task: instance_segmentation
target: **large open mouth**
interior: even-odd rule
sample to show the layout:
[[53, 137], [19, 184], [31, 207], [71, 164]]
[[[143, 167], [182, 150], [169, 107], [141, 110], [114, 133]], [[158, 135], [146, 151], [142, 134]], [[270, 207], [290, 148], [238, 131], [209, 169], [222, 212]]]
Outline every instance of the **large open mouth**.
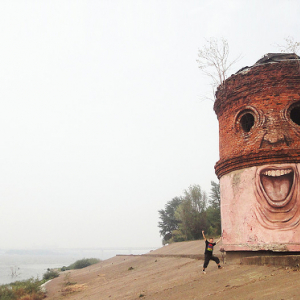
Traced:
[[299, 186], [299, 178], [298, 171], [299, 165], [293, 164], [273, 164], [275, 165], [264, 166], [257, 168], [256, 179], [256, 195], [258, 203], [256, 216], [261, 225], [270, 229], [290, 229], [300, 224], [300, 208], [298, 200]]
[[294, 170], [291, 168], [266, 168], [268, 169], [263, 169], [260, 173], [261, 186], [262, 186], [265, 193], [269, 199], [267, 200], [271, 200], [271, 204], [277, 207], [281, 207], [287, 204], [290, 193], [293, 185], [294, 179]]

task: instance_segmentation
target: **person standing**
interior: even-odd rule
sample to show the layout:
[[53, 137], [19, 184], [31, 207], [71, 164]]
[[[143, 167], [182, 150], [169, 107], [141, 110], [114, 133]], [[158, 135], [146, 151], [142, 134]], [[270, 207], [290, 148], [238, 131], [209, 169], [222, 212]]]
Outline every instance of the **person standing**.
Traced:
[[221, 267], [219, 258], [213, 255], [213, 249], [216, 244], [221, 241], [221, 236], [215, 243], [213, 238], [209, 238], [209, 241], [207, 240], [205, 236], [204, 231], [202, 231], [202, 234], [205, 241], [205, 257], [203, 267], [203, 273], [206, 274], [205, 269], [206, 269], [208, 265], [210, 260], [211, 260], [215, 261], [218, 266], [219, 269], [223, 268]]

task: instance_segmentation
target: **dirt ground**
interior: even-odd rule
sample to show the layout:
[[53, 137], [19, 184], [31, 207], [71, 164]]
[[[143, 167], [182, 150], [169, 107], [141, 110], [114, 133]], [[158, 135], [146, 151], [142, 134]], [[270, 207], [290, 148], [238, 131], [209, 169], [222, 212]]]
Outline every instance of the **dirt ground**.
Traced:
[[[47, 299], [51, 300], [66, 299], [70, 300], [81, 299], [97, 300], [102, 299], [111, 299], [126, 300], [143, 299], [166, 300], [210, 299], [214, 298], [227, 300], [238, 299], [254, 300], [259, 299], [285, 300], [292, 299], [300, 299], [300, 272], [289, 268], [266, 266], [251, 266], [226, 263], [223, 269], [219, 270], [214, 262], [210, 262], [206, 274], [202, 274], [202, 268], [203, 260], [179, 257], [159, 257], [155, 255], [175, 255], [198, 254], [203, 253], [204, 241], [194, 241], [169, 245], [152, 252], [147, 256], [117, 256], [84, 269], [62, 272], [59, 277], [51, 281], [46, 285], [47, 293]], [[216, 251], [216, 255], [221, 258], [220, 252]]]

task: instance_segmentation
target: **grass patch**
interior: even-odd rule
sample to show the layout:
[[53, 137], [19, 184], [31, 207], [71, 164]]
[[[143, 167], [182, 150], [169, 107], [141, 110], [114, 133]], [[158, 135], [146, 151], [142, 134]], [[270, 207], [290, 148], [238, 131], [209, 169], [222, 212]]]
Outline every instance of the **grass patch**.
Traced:
[[[41, 290], [41, 285], [47, 281], [54, 278], [59, 276], [59, 272], [53, 269], [49, 269], [43, 276], [42, 280], [32, 278], [27, 280], [19, 281], [4, 285], [0, 285], [0, 300], [41, 300], [47, 297], [46, 296], [45, 292]], [[68, 270], [77, 269], [81, 269], [100, 262], [100, 259], [94, 258], [84, 259], [86, 258], [79, 260], [67, 267], [61, 268], [61, 271]], [[80, 285], [75, 282], [70, 282], [70, 278], [69, 274], [66, 278], [63, 293], [68, 294], [81, 291], [87, 287], [84, 284]]]
[[34, 279], [32, 278], [27, 280], [21, 281], [16, 281], [16, 282], [5, 285], [1, 285], [0, 288], [0, 300], [40, 300], [45, 298], [46, 296], [44, 292], [42, 292], [40, 287], [43, 282], [44, 284], [43, 280]]
[[50, 280], [59, 276], [59, 275], [58, 271], [52, 269], [48, 269], [46, 273], [44, 273], [43, 278], [46, 281]]
[[42, 280], [31, 278], [27, 280], [18, 281], [8, 284], [0, 285], [0, 300], [40, 300], [46, 298], [45, 292], [41, 289], [41, 285], [47, 281], [54, 278], [59, 276], [58, 271], [52, 269], [48, 269], [46, 273], [44, 273]]
[[69, 295], [70, 294], [80, 292], [86, 289], [86, 285], [84, 284], [77, 284], [77, 282], [72, 282], [71, 279], [71, 274], [69, 271], [65, 276], [63, 286], [61, 290], [62, 295], [65, 296]]
[[65, 287], [64, 286], [61, 290], [61, 292], [63, 296], [67, 296], [67, 295], [75, 293], [80, 292], [86, 289], [86, 284], [75, 284], [73, 285], [69, 285]]
[[77, 269], [81, 269], [97, 263], [101, 261], [100, 259], [94, 258], [87, 258], [89, 259], [84, 258], [80, 260], [78, 260], [72, 264], [67, 267], [65, 267], [65, 266], [61, 268], [61, 272], [62, 271]]

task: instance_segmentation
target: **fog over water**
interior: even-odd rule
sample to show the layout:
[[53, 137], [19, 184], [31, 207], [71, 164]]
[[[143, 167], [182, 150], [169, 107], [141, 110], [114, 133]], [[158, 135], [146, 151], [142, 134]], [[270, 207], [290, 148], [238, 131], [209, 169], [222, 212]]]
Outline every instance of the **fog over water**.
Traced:
[[118, 255], [139, 255], [144, 254], [156, 249], [151, 247], [131, 248], [122, 247], [118, 248], [109, 248], [87, 249], [63, 249], [41, 250], [22, 250], [0, 251], [0, 284], [6, 284], [17, 281], [26, 280], [30, 278], [37, 278], [42, 279], [44, 274], [46, 273], [48, 269], [59, 269], [64, 266], [68, 266], [72, 264], [76, 261], [85, 258], [97, 258], [101, 260], [105, 260]]
[[213, 102], [201, 98], [212, 94], [209, 80], [200, 73], [196, 61], [198, 51], [210, 37], [225, 38], [229, 41], [231, 58], [243, 54], [231, 73], [247, 65], [252, 65], [266, 53], [281, 51], [276, 44], [284, 44], [284, 37], [291, 36], [299, 41], [300, 6], [297, 0], [253, 1], [236, 0], [146, 1], [109, 1], [105, 0], [95, 1], [32, 1], [0, 1], [0, 80], [1, 84], [0, 95], [0, 164], [0, 246], [4, 249], [32, 249], [124, 247], [158, 247], [162, 244], [158, 226], [159, 218], [158, 211], [174, 197], [179, 196], [192, 184], [200, 184], [205, 191], [209, 192], [211, 180], [217, 181], [213, 168], [218, 159], [218, 122], [213, 110]]

